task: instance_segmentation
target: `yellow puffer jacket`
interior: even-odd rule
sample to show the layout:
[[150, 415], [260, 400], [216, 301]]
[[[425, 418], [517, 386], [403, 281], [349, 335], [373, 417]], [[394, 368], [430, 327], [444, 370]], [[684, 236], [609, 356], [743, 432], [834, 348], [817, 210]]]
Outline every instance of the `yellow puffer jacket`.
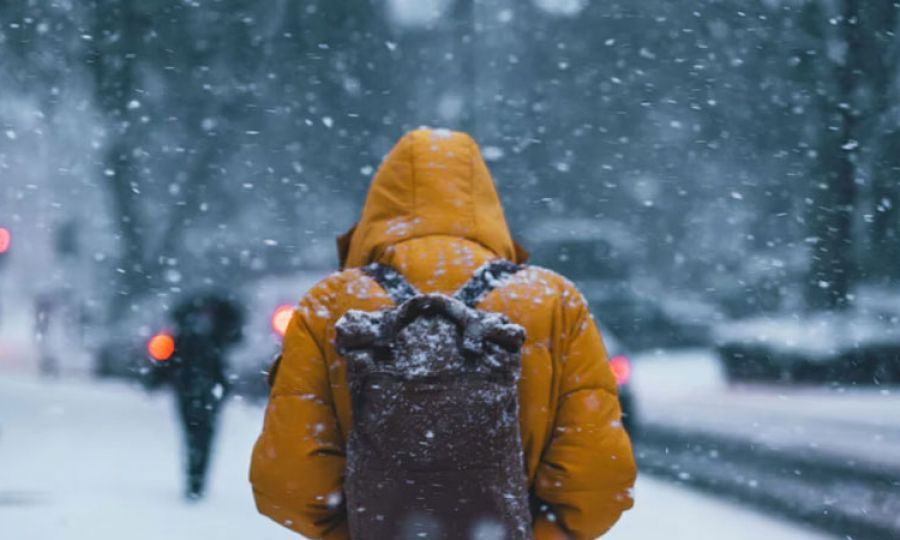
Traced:
[[[349, 309], [375, 310], [393, 305], [377, 284], [358, 269], [373, 260], [394, 266], [422, 292], [452, 293], [469, 279], [475, 269], [490, 259], [503, 258], [521, 262], [525, 255], [512, 241], [492, 180], [475, 142], [465, 134], [420, 129], [405, 136], [386, 158], [373, 181], [359, 223], [339, 244], [344, 270], [317, 283], [301, 301], [286, 333], [282, 358], [266, 412], [264, 426], [253, 453], [250, 476], [259, 512], [309, 538], [348, 539], [342, 485], [351, 408], [344, 363], [333, 348], [334, 322]], [[479, 308], [503, 313], [527, 330], [519, 389], [521, 434], [531, 492], [550, 509], [534, 518], [535, 540], [596, 538], [608, 530], [632, 503], [631, 490], [637, 474], [629, 439], [621, 424], [617, 390], [600, 336], [582, 296], [570, 282], [548, 270], [528, 266], [485, 298]]]

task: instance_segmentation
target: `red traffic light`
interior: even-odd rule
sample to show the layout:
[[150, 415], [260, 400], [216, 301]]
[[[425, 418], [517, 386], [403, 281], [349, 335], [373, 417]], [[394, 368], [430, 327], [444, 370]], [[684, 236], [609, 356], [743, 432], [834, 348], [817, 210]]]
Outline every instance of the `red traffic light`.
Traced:
[[147, 346], [147, 350], [152, 359], [158, 362], [164, 362], [171, 358], [175, 349], [174, 339], [169, 335], [165, 333], [158, 333], [149, 340]]
[[280, 336], [284, 336], [294, 312], [294, 308], [292, 305], [284, 304], [277, 307], [272, 315], [271, 324], [274, 331]]
[[8, 251], [11, 245], [11, 234], [9, 230], [0, 226], [0, 255]]

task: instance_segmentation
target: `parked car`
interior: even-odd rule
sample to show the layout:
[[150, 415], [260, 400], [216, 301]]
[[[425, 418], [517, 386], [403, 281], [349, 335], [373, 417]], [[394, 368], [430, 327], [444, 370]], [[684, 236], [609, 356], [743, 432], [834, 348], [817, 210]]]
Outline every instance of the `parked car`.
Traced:
[[707, 344], [710, 339], [710, 327], [715, 319], [715, 308], [695, 298], [684, 298], [651, 282], [641, 281], [636, 269], [643, 256], [643, 244], [620, 224], [606, 220], [571, 218], [558, 218], [543, 221], [526, 230], [523, 236], [534, 263], [558, 271], [573, 281], [585, 297], [594, 315], [613, 331], [632, 349], [644, 349], [669, 346], [695, 346]]
[[721, 318], [716, 308], [710, 304], [696, 299], [682, 298], [671, 292], [646, 284], [641, 290], [626, 281], [618, 282], [595, 280], [581, 280], [576, 282], [595, 316], [599, 318], [632, 348], [640, 350], [662, 347], [690, 347], [707, 345], [711, 338], [711, 325]]
[[245, 340], [232, 351], [229, 360], [235, 375], [232, 389], [234, 393], [251, 400], [264, 399], [269, 391], [266, 376], [281, 348], [281, 341], [296, 305], [307, 290], [324, 276], [324, 272], [298, 272], [282, 276], [271, 276], [255, 281], [245, 287], [248, 313], [247, 322], [244, 330]]
[[[250, 397], [265, 397], [268, 391], [265, 380], [265, 374], [281, 347], [281, 336], [297, 302], [308, 289], [323, 276], [323, 272], [299, 272], [284, 276], [270, 276], [246, 283], [243, 287], [240, 295], [246, 314], [242, 341], [228, 353], [229, 376], [234, 394]], [[173, 334], [173, 330], [169, 316], [173, 304], [178, 301], [179, 295], [147, 296], [137, 302], [111, 327], [104, 327], [94, 340], [95, 375], [102, 377], [141, 379], [152, 367], [152, 362], [165, 359], [154, 358], [153, 343], [161, 343], [160, 337]]]
[[149, 295], [134, 302], [111, 324], [94, 326], [89, 329], [87, 339], [89, 349], [93, 350], [94, 364], [93, 370], [95, 376], [131, 379], [139, 379], [150, 369], [147, 347], [154, 335], [161, 333], [172, 333], [167, 314], [171, 309], [174, 297], [170, 295]]
[[534, 262], [559, 271], [568, 278], [577, 281], [588, 279], [616, 282], [627, 280], [633, 273], [633, 267], [642, 254], [642, 244], [621, 225], [609, 220], [574, 218], [555, 218], [541, 221], [525, 230], [523, 236]]
[[633, 373], [630, 354], [619, 339], [610, 331], [601, 324], [598, 324], [606, 350], [610, 368], [616, 380], [623, 417], [623, 427], [633, 436], [638, 430], [638, 418], [631, 383]]

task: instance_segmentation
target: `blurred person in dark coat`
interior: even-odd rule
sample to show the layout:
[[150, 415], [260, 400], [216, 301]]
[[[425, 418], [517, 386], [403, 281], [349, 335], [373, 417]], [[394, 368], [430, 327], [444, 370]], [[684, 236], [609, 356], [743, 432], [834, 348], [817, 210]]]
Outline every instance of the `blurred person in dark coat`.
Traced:
[[196, 500], [203, 496], [213, 437], [221, 404], [228, 390], [225, 357], [226, 350], [242, 339], [243, 313], [237, 303], [218, 293], [197, 293], [184, 298], [175, 308], [172, 315], [175, 326], [175, 350], [171, 359], [160, 364], [154, 372], [151, 384], [156, 386], [164, 382], [170, 382], [175, 390], [179, 416], [185, 437], [187, 452], [186, 463], [187, 471], [186, 498]]
[[34, 297], [34, 336], [39, 353], [38, 362], [38, 368], [40, 375], [47, 377], [59, 376], [60, 368], [57, 355], [52, 342], [51, 330], [59, 308], [59, 304], [55, 295], [49, 292], [41, 292]]

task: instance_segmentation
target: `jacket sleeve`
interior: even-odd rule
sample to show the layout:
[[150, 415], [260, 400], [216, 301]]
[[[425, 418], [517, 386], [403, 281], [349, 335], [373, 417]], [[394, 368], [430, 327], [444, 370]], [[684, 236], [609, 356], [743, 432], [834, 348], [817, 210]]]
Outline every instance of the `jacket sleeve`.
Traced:
[[559, 338], [560, 364], [559, 400], [552, 436], [539, 464], [535, 481], [534, 495], [547, 508], [535, 518], [535, 540], [565, 539], [580, 540], [594, 539], [606, 532], [633, 503], [631, 492], [636, 475], [636, 467], [629, 438], [622, 426], [616, 383], [607, 362], [606, 353], [598, 330], [580, 294], [572, 287], [564, 304]]
[[[258, 510], [279, 523], [311, 539], [348, 540], [342, 488], [345, 459], [343, 442], [335, 415], [327, 369], [322, 346], [324, 339], [324, 322], [316, 316], [317, 302], [308, 296], [290, 321], [284, 340], [283, 352], [266, 411], [263, 430], [253, 450], [250, 477]], [[322, 337], [317, 339], [315, 330], [320, 330]]]

